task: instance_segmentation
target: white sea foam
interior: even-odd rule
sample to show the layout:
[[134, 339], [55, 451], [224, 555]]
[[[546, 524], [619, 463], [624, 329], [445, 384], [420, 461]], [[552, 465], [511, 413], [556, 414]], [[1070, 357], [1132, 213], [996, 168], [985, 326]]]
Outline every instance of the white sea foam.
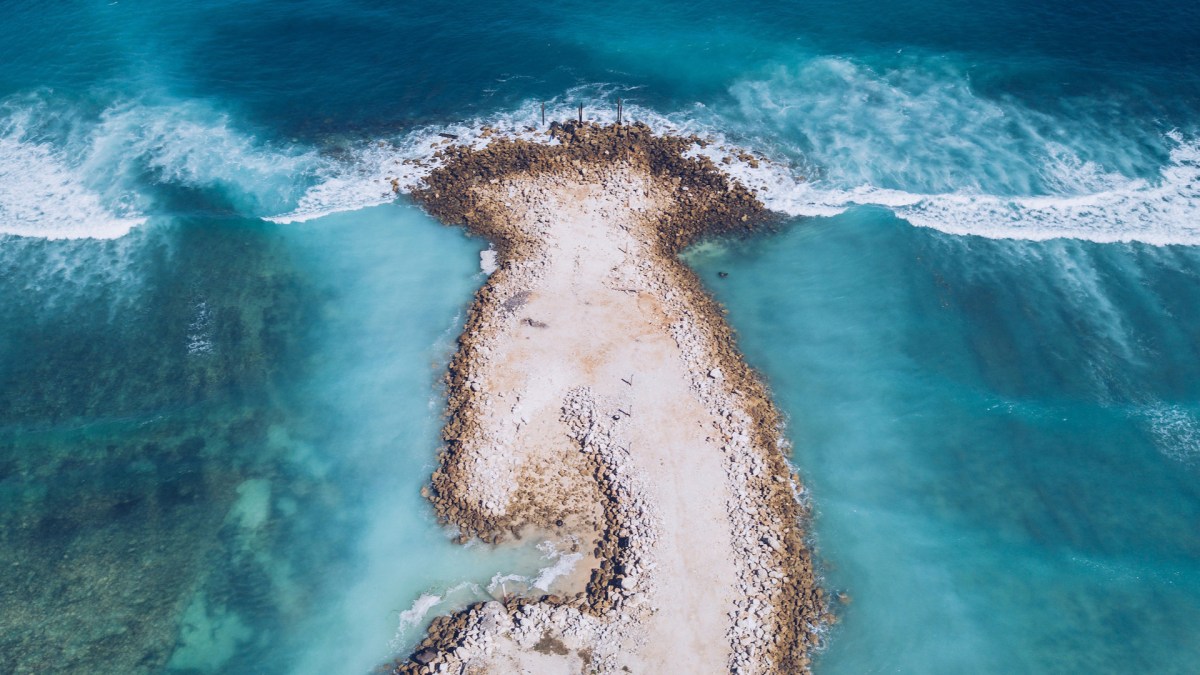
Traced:
[[533, 580], [531, 585], [535, 588], [545, 591], [549, 590], [554, 581], [572, 572], [577, 563], [583, 558], [583, 553], [578, 553], [561, 554], [557, 556], [554, 563], [541, 569], [538, 574]]
[[[770, 209], [793, 216], [833, 216], [860, 205], [880, 205], [913, 224], [955, 234], [1034, 240], [1072, 238], [1103, 242], [1139, 241], [1154, 244], [1200, 244], [1200, 142], [1173, 130], [1158, 140], [1171, 150], [1154, 178], [1134, 177], [1153, 161], [1127, 148], [1145, 144], [1146, 139], [1122, 139], [1100, 128], [1073, 127], [1010, 102], [977, 97], [965, 81], [951, 73], [904, 69], [880, 74], [840, 59], [816, 59], [797, 73], [782, 71], [765, 80], [742, 83], [732, 89], [741, 104], [740, 112], [722, 115], [701, 105], [665, 115], [626, 100], [626, 119], [646, 121], [659, 133], [696, 134], [709, 143], [690, 152], [708, 157], [760, 195]], [[438, 164], [433, 152], [451, 142], [480, 148], [499, 135], [551, 143], [542, 130], [539, 103], [531, 101], [516, 108], [450, 126], [421, 128], [397, 139], [363, 146], [354, 158], [324, 177], [302, 197], [296, 209], [271, 219], [288, 223], [392, 200], [394, 184], [401, 192], [413, 189]], [[597, 84], [573, 90], [547, 103], [547, 121], [574, 118], [576, 101], [585, 101], [585, 118], [606, 123], [615, 121], [614, 97], [637, 92]], [[746, 148], [767, 150], [773, 159], [757, 151], [755, 161], [742, 160]], [[439, 136], [440, 132], [457, 135], [453, 142]], [[480, 132], [484, 127], [497, 130], [492, 136]]]
[[395, 146], [386, 142], [368, 144], [352, 153], [350, 160], [326, 163], [316, 173], [314, 184], [303, 193], [294, 207], [283, 213], [267, 216], [267, 220], [280, 223], [303, 222], [335, 213], [357, 210], [390, 202], [396, 198], [396, 189], [411, 190], [424, 173], [404, 161], [418, 159], [423, 151], [432, 153], [432, 145], [414, 141], [413, 147]]
[[66, 160], [52, 147], [41, 143], [21, 141], [19, 132], [0, 137], [0, 233], [31, 237], [60, 238], [111, 238], [121, 236], [144, 222], [145, 218], [135, 211], [119, 211], [106, 205], [100, 194], [90, 187], [82, 175], [67, 164]]
[[558, 550], [551, 541], [543, 541], [536, 546], [543, 559], [550, 563], [541, 567], [532, 575], [526, 575], [510, 573], [497, 573], [491, 579], [486, 589], [488, 593], [494, 597], [499, 597], [505, 595], [527, 593], [534, 590], [547, 591], [556, 580], [571, 573], [583, 557], [583, 553], [565, 553]]
[[498, 252], [493, 248], [489, 248], [480, 252], [480, 267], [483, 274], [490, 275], [499, 269], [497, 259]]
[[432, 609], [442, 602], [442, 596], [429, 593], [424, 593], [417, 598], [409, 609], [400, 612], [398, 620], [397, 636], [404, 634], [421, 623]]
[[427, 592], [420, 595], [408, 609], [399, 613], [397, 626], [393, 637], [389, 642], [389, 648], [393, 651], [399, 651], [413, 644], [416, 629], [421, 629], [431, 614], [443, 614], [465, 606], [485, 598], [483, 591], [476, 583], [462, 582], [448, 589], [441, 595]]
[[[730, 170], [759, 191], [769, 208], [795, 216], [830, 216], [860, 204], [884, 206], [911, 223], [955, 234], [1036, 240], [1074, 238], [1102, 242], [1138, 241], [1155, 244], [1200, 244], [1200, 141], [1173, 130], [1160, 134], [1137, 128], [1116, 132], [1102, 119], [1093, 121], [1083, 109], [1080, 120], [1061, 120], [1007, 100], [994, 100], [976, 95], [963, 75], [928, 63], [912, 63], [881, 73], [843, 59], [821, 58], [793, 70], [781, 69], [764, 79], [747, 81], [733, 87], [745, 128], [769, 129], [792, 144], [785, 154], [803, 158], [795, 169], [782, 162], [763, 164], [758, 170], [735, 163]], [[1157, 162], [1144, 148], [1153, 144], [1170, 148], [1166, 163]]]
[[252, 134], [237, 128], [227, 114], [214, 111], [196, 100], [153, 106], [134, 104], [117, 105], [109, 108], [89, 135], [90, 151], [82, 167], [86, 171], [116, 171], [120, 176], [130, 176], [147, 168], [157, 182], [200, 188], [219, 188], [245, 212], [259, 214], [275, 212], [293, 203], [303, 190], [305, 179], [323, 169], [330, 162], [311, 149], [262, 143]]
[[212, 336], [212, 313], [206, 301], [202, 300], [196, 303], [191, 321], [189, 322], [187, 338], [187, 353], [192, 356], [198, 356], [211, 353], [213, 349]]
[[[397, 192], [409, 192], [418, 187], [426, 176], [441, 163], [434, 156], [437, 150], [451, 144], [481, 149], [497, 138], [514, 138], [549, 144], [558, 142], [546, 136], [546, 126], [541, 124], [541, 102], [529, 101], [513, 110], [506, 110], [452, 124], [420, 127], [396, 138], [367, 142], [349, 152], [349, 159], [325, 167], [313, 186], [300, 198], [295, 208], [266, 219], [282, 223], [302, 222], [337, 212], [356, 210], [393, 201]], [[583, 85], [546, 102], [546, 122], [573, 119], [577, 116], [576, 101], [584, 101], [586, 119], [604, 123], [616, 122], [615, 108], [609, 100], [619, 90], [612, 85]], [[687, 119], [680, 121], [637, 106], [629, 106], [626, 111], [626, 120], [646, 120], [658, 131], [681, 131], [690, 124]], [[702, 128], [697, 123], [690, 123], [696, 129]], [[453, 135], [453, 140], [441, 134]]]
[[[1200, 140], [1175, 130], [1162, 133], [1126, 128], [1126, 136], [1095, 120], [1061, 120], [1010, 101], [978, 96], [961, 73], [917, 61], [882, 72], [838, 58], [818, 58], [733, 85], [734, 109], [715, 110], [699, 104], [664, 114], [637, 103], [638, 90], [600, 84], [577, 87], [546, 103], [546, 121], [574, 118], [581, 100], [587, 120], [615, 122], [615, 97], [626, 98], [625, 119], [648, 122], [658, 133], [695, 134], [709, 141], [691, 152], [709, 157], [760, 195], [769, 208], [795, 217], [833, 216], [860, 205], [883, 206], [914, 225], [962, 235], [1035, 240], [1072, 238], [1103, 242], [1139, 241], [1154, 244], [1200, 244]], [[115, 105], [89, 126], [52, 141], [33, 133], [45, 105], [9, 112], [0, 131], [0, 232], [47, 237], [118, 236], [146, 220], [152, 201], [148, 187], [138, 183], [147, 170], [161, 182], [222, 190], [242, 212], [285, 224], [386, 203], [415, 188], [437, 165], [436, 151], [452, 142], [480, 148], [499, 136], [551, 143], [541, 123], [540, 102], [528, 101], [518, 107], [454, 124], [422, 127], [396, 137], [370, 140], [332, 154], [262, 143], [198, 101], [163, 106]], [[756, 160], [744, 161], [744, 147], [756, 150]]]
[[1185, 464], [1193, 464], [1200, 461], [1200, 422], [1194, 414], [1177, 405], [1159, 404], [1144, 409], [1141, 413], [1148, 425], [1150, 433], [1154, 438], [1157, 449], [1165, 456]]
[[155, 216], [155, 184], [220, 190], [239, 210], [250, 215], [277, 212], [294, 204], [309, 179], [330, 161], [310, 150], [259, 143], [253, 135], [236, 129], [227, 116], [213, 111], [198, 101], [166, 104], [117, 103], [93, 117], [37, 97], [20, 97], [0, 104], [0, 234], [48, 238], [117, 238]]
[[489, 594], [495, 597], [499, 597], [515, 593], [523, 592], [530, 587], [530, 577], [524, 575], [509, 573], [496, 573], [490, 580], [486, 588]]
[[1200, 244], [1200, 145], [1174, 133], [1169, 136], [1176, 144], [1170, 154], [1170, 160], [1154, 181], [1131, 178], [1122, 180], [1103, 190], [1081, 194], [1011, 197], [969, 194], [919, 195], [904, 196], [894, 207], [896, 214], [915, 224], [957, 234], [976, 234], [994, 238], [1012, 238], [1042, 240], [1059, 237], [1079, 238], [1099, 242], [1119, 242], [1138, 241], [1153, 244]]
[[[395, 200], [396, 192], [411, 192], [440, 162], [433, 156], [438, 149], [451, 143], [478, 148], [486, 146], [492, 138], [503, 136], [550, 142], [543, 132], [534, 128], [536, 120], [532, 113], [502, 113], [449, 125], [420, 127], [398, 138], [368, 142], [351, 151], [349, 159], [326, 167], [292, 210], [266, 219], [282, 223], [302, 222], [334, 213], [361, 209]], [[496, 130], [496, 134], [487, 136], [481, 131], [485, 127]], [[448, 134], [457, 137], [452, 140], [440, 134]]]

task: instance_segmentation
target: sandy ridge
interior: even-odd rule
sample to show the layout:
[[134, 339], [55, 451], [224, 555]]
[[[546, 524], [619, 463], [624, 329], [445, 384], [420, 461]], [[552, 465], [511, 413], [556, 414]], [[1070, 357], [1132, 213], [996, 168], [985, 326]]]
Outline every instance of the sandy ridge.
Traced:
[[[426, 640], [393, 672], [651, 672], [670, 664], [701, 672], [804, 672], [828, 615], [804, 540], [802, 488], [786, 462], [779, 416], [759, 378], [744, 364], [720, 309], [674, 254], [698, 237], [760, 228], [768, 219], [759, 200], [707, 161], [683, 154], [697, 139], [654, 136], [645, 126], [554, 125], [550, 145], [502, 139], [480, 150], [451, 148], [415, 198], [438, 218], [489, 238], [497, 248], [499, 268], [477, 294], [450, 369], [445, 446], [428, 494], [441, 518], [469, 536], [497, 542], [531, 528], [591, 549], [596, 565], [584, 589], [567, 596], [503, 599], [435, 620]], [[615, 367], [643, 367], [669, 384], [649, 385], [608, 371]], [[571, 320], [601, 324], [595, 332], [570, 332]], [[531, 352], [523, 343], [531, 340], [558, 346]], [[712, 646], [718, 630], [726, 647]], [[694, 422], [697, 431], [673, 429]]]

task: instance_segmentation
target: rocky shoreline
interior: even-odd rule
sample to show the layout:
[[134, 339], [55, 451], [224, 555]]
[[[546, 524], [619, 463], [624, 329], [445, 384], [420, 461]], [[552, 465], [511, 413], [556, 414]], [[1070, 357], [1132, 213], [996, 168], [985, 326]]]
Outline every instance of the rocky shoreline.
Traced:
[[[709, 664], [709, 672], [806, 673], [822, 626], [833, 619], [816, 580], [803, 529], [808, 520], [799, 479], [788, 466], [780, 416], [760, 378], [744, 362], [721, 309], [676, 255], [699, 238], [756, 231], [773, 224], [761, 201], [707, 159], [687, 154], [701, 139], [654, 135], [645, 125], [554, 124], [548, 131], [547, 144], [499, 137], [481, 149], [451, 146], [440, 151], [439, 164], [412, 197], [436, 218], [489, 239], [497, 251], [497, 268], [476, 295], [447, 374], [448, 400], [443, 450], [427, 493], [442, 521], [457, 528], [463, 541], [475, 537], [494, 544], [532, 530], [591, 544], [594, 567], [584, 589], [572, 594], [496, 600], [436, 620], [409, 659], [388, 667], [393, 673], [503, 672], [506, 664], [537, 664], [547, 672], [609, 672], [629, 668], [628, 653], [649, 649], [655, 617], [665, 616], [660, 551], [675, 530], [664, 527], [660, 482], [672, 479], [647, 470], [631, 402], [599, 391], [587, 381], [575, 382], [552, 404], [558, 418], [551, 424], [525, 409], [550, 409], [527, 385], [499, 386], [515, 336], [547, 326], [544, 320], [519, 315], [561, 266], [562, 252], [590, 229], [558, 234], [564, 199], [584, 201], [621, 241], [603, 284], [660, 320], [683, 367], [692, 407], [703, 413], [705, 447], [721, 453], [729, 565], [736, 575], [723, 602], [727, 662]], [[569, 437], [569, 448], [556, 441], [537, 451], [538, 439]]]

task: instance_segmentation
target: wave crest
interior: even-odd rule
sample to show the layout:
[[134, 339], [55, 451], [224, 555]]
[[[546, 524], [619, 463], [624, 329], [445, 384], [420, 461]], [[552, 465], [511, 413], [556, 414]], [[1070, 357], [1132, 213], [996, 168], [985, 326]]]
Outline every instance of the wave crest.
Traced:
[[1116, 122], [1109, 103], [1077, 101], [1072, 119], [1030, 109], [1013, 100], [986, 98], [974, 92], [967, 77], [948, 67], [924, 62], [908, 62], [904, 67], [878, 71], [838, 58], [817, 58], [796, 69], [778, 69], [767, 78], [740, 83], [731, 89], [739, 104], [738, 125], [747, 130], [770, 130], [789, 158], [802, 157], [810, 180], [800, 180], [781, 164], [746, 179], [758, 187], [769, 208], [795, 216], [829, 216], [857, 205], [879, 205], [913, 224], [955, 234], [1035, 240], [1072, 238], [1103, 242], [1139, 241], [1154, 244], [1200, 244], [1200, 141], [1175, 130], [1161, 132]]
[[144, 222], [144, 218], [135, 208], [106, 198], [82, 170], [72, 164], [70, 158], [52, 144], [32, 138], [27, 132], [28, 114], [11, 116], [0, 123], [0, 233], [53, 239], [91, 237], [104, 238], [118, 237]]
[[[862, 204], [885, 207], [912, 224], [953, 234], [1034, 240], [1057, 238], [1159, 244], [1200, 244], [1200, 140], [1178, 130], [1158, 131], [1112, 124], [1111, 106], [1080, 102], [1078, 120], [1031, 110], [1014, 101], [983, 97], [974, 92], [967, 77], [949, 67], [917, 61], [879, 72], [844, 59], [821, 57], [732, 86], [733, 105], [715, 108], [697, 104], [667, 115], [638, 103], [638, 90], [606, 84], [583, 85], [546, 102], [546, 119], [572, 119], [581, 100], [588, 120], [615, 122], [615, 97], [626, 98], [626, 119], [644, 121], [660, 133], [695, 134], [709, 142], [691, 152], [709, 157], [758, 194], [770, 209], [793, 216], [834, 216]], [[43, 237], [117, 237], [154, 215], [154, 182], [221, 191], [240, 213], [285, 224], [386, 203], [419, 185], [437, 163], [435, 151], [451, 142], [479, 147], [504, 136], [551, 143], [540, 123], [540, 102], [530, 100], [515, 108], [454, 124], [421, 127], [394, 137], [366, 141], [328, 153], [294, 145], [274, 145], [236, 128], [227, 117], [193, 101], [162, 106], [113, 105], [89, 125], [73, 121], [71, 133], [45, 134], [46, 105], [8, 109], [0, 125], [0, 232]]]
[[40, 96], [26, 96], [0, 103], [0, 234], [47, 238], [117, 238], [163, 212], [160, 187], [170, 185], [192, 189], [217, 189], [238, 211], [252, 215], [277, 213], [295, 203], [313, 174], [330, 161], [313, 151], [294, 147], [278, 147], [237, 129], [227, 116], [194, 101], [153, 105], [136, 102], [115, 103], [93, 116]]

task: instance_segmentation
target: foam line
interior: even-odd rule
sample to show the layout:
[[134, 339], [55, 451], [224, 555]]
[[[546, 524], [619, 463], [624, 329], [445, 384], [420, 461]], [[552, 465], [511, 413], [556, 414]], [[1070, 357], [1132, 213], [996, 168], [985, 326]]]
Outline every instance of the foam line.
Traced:
[[[740, 82], [730, 90], [738, 106], [718, 111], [698, 104], [666, 115], [636, 103], [637, 90], [606, 84], [583, 85], [547, 102], [547, 120], [573, 119], [582, 100], [587, 120], [615, 123], [615, 97], [623, 97], [626, 119], [646, 122], [659, 133], [695, 134], [708, 141], [691, 152], [708, 157], [760, 195], [770, 209], [795, 217], [834, 216], [860, 205], [881, 205], [913, 225], [959, 235], [1036, 240], [1071, 238], [1101, 242], [1143, 242], [1151, 244], [1200, 244], [1200, 140], [1178, 131], [1114, 130], [1087, 116], [1068, 121], [974, 94], [962, 75], [919, 63], [881, 73], [843, 59], [815, 58], [794, 69], [782, 68], [760, 79]], [[154, 184], [144, 184], [147, 167], [158, 182], [223, 191], [243, 214], [289, 224], [386, 203], [418, 186], [438, 164], [435, 151], [453, 142], [479, 148], [502, 136], [552, 143], [540, 123], [540, 102], [530, 100], [516, 107], [459, 123], [418, 128], [397, 137], [364, 141], [333, 156], [302, 147], [277, 147], [236, 128], [227, 117], [190, 100], [162, 106], [117, 104], [89, 123], [42, 102], [6, 104], [0, 109], [0, 233], [46, 238], [119, 237], [147, 221], [154, 208]], [[55, 136], [44, 131], [65, 126], [72, 131]], [[1145, 149], [1163, 147], [1161, 156]]]
[[88, 187], [79, 175], [50, 147], [40, 143], [23, 142], [12, 137], [0, 137], [0, 233], [21, 236], [53, 239], [74, 238], [117, 238], [146, 221], [138, 212], [119, 213], [106, 206], [100, 194]]
[[168, 215], [155, 202], [161, 184], [220, 191], [243, 215], [274, 214], [293, 205], [315, 175], [334, 162], [313, 151], [297, 147], [277, 147], [236, 128], [228, 117], [192, 100], [164, 104], [116, 103], [93, 117], [60, 103], [33, 97], [20, 97], [0, 102], [0, 234], [47, 238], [116, 238], [147, 222], [152, 215]]
[[[770, 209], [796, 217], [835, 216], [861, 204], [883, 206], [914, 225], [954, 234], [1032, 240], [1071, 238], [1102, 242], [1136, 241], [1159, 245], [1200, 243], [1200, 143], [1173, 130], [1161, 140], [1171, 148], [1168, 159], [1153, 179], [1129, 177], [1086, 159], [1057, 141], [1037, 137], [1026, 139], [1029, 153], [1043, 158], [1010, 156], [1003, 159], [1021, 163], [1019, 170], [1032, 175], [1012, 179], [1000, 189], [1036, 186], [1043, 194], [995, 194], [985, 191], [976, 180], [950, 191], [923, 191], [885, 187], [869, 182], [847, 183], [861, 177], [852, 172], [835, 175], [793, 151], [773, 160], [744, 148], [755, 146], [756, 137], [724, 131], [728, 124], [703, 107], [667, 116], [629, 103], [625, 108], [628, 118], [645, 121], [661, 133], [696, 134], [709, 142], [693, 149], [692, 154], [707, 156], [757, 193]], [[531, 101], [518, 109], [450, 126], [422, 128], [396, 140], [363, 148], [356, 161], [312, 187], [292, 212], [270, 218], [279, 222], [296, 222], [343, 210], [351, 210], [392, 200], [394, 191], [411, 191], [436, 165], [435, 150], [452, 142], [479, 148], [499, 136], [550, 142], [537, 128], [539, 107]], [[615, 122], [615, 112], [606, 100], [594, 100], [584, 106], [587, 118], [602, 122]], [[567, 119], [575, 115], [571, 93], [548, 106], [547, 119]], [[901, 174], [903, 159], [878, 157], [884, 174]], [[962, 93], [949, 100], [931, 99], [926, 105], [979, 105], [962, 101]], [[937, 186], [949, 181], [937, 175], [926, 181]], [[458, 135], [454, 142], [440, 137], [440, 132]], [[985, 119], [990, 115], [977, 111], [967, 116]], [[992, 128], [979, 122], [981, 134]]]

